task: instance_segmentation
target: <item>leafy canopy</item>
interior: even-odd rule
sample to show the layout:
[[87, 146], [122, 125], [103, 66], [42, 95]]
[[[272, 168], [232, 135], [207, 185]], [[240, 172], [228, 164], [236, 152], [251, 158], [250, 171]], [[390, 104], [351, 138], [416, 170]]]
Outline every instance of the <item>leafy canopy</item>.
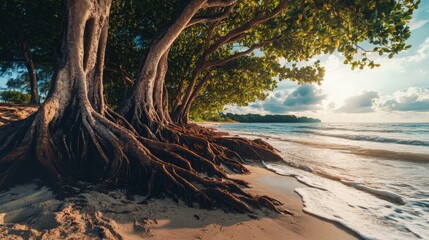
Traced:
[[[200, 58], [206, 53], [207, 63], [218, 63], [250, 49], [255, 49], [241, 57], [205, 70], [198, 78], [198, 82], [208, 78], [207, 82], [192, 107], [194, 115], [218, 113], [227, 104], [245, 105], [257, 99], [264, 99], [268, 91], [273, 90], [279, 80], [292, 80], [300, 84], [311, 83], [321, 83], [325, 72], [319, 61], [313, 62], [309, 61], [323, 54], [331, 54], [337, 52], [344, 56], [344, 62], [354, 68], [375, 67], [380, 66], [370, 58], [375, 54], [386, 54], [390, 57], [410, 47], [405, 41], [410, 37], [409, 21], [420, 0], [381, 0], [377, 1], [351, 0], [268, 0], [264, 1], [246, 0], [239, 0], [227, 16], [218, 20], [194, 25], [183, 32], [170, 50], [167, 84], [170, 98], [174, 97], [181, 83], [188, 84]], [[188, 1], [150, 0], [119, 0], [113, 2], [111, 13], [108, 44], [106, 55], [105, 83], [108, 102], [116, 106], [137, 77], [141, 59], [148, 48], [155, 34], [170, 23], [179, 10]], [[46, 66], [52, 66], [55, 48], [62, 33], [62, 7], [60, 1], [24, 0], [5, 0], [0, 3], [0, 23], [0, 74], [9, 74], [22, 67], [20, 45], [23, 40], [27, 41], [40, 71]], [[199, 12], [198, 16], [218, 16], [224, 9], [211, 9]], [[20, 79], [11, 85], [22, 82], [24, 74], [7, 75]], [[45, 73], [51, 74], [52, 68], [48, 67]], [[285, 61], [287, 65], [280, 65], [279, 60]]]

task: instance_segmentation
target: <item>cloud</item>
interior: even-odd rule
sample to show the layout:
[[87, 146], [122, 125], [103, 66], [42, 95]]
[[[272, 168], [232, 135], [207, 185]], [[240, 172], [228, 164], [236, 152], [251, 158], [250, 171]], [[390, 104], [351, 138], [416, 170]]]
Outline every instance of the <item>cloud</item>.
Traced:
[[[366, 91], [360, 95], [351, 97], [345, 100], [343, 106], [333, 111], [336, 113], [366, 113], [375, 112], [381, 110], [385, 112], [390, 112], [394, 111], [399, 112], [411, 111], [418, 112], [429, 112], [429, 89], [420, 88], [416, 87], [411, 87], [406, 90], [402, 91], [396, 91], [392, 97], [394, 98], [386, 96], [380, 97], [379, 93], [374, 91]], [[383, 101], [381, 99], [387, 99]]]
[[335, 110], [335, 112], [340, 113], [364, 113], [373, 112], [375, 111], [374, 107], [377, 100], [381, 96], [379, 96], [378, 92], [372, 91], [367, 91], [360, 94], [362, 95], [354, 96], [349, 98], [344, 101], [344, 105], [339, 108]]
[[303, 85], [298, 87], [292, 94], [288, 95], [283, 104], [289, 108], [300, 108], [298, 109], [304, 108], [304, 109], [310, 106], [311, 109], [313, 105], [314, 106], [319, 105], [326, 97], [326, 95], [324, 95], [317, 91], [317, 90], [314, 86], [310, 85]]
[[405, 58], [406, 61], [419, 62], [429, 57], [429, 37], [427, 37], [424, 42], [420, 45], [418, 50], [417, 50], [416, 54]]
[[418, 29], [422, 27], [428, 22], [429, 22], [429, 19], [422, 19], [424, 20], [412, 21], [409, 25], [411, 31]]
[[395, 111], [406, 111], [425, 112], [429, 112], [429, 89], [419, 88], [415, 87], [411, 87], [404, 91], [397, 91], [394, 95], [394, 99], [388, 100], [381, 105], [384, 110]]
[[322, 102], [327, 96], [323, 94], [312, 85], [302, 85], [290, 93], [283, 91], [276, 92], [267, 99], [265, 101], [252, 104], [251, 103], [251, 107], [258, 109], [263, 109], [268, 112], [273, 113], [282, 113], [300, 111], [314, 111], [322, 109]]

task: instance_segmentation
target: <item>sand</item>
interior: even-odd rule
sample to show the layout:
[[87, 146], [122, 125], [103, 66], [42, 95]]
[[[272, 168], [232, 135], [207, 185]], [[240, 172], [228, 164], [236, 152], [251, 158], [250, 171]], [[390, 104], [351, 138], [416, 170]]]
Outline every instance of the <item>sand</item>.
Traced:
[[38, 108], [38, 106], [28, 105], [20, 105], [4, 103], [0, 103], [0, 127], [8, 123], [15, 121], [24, 119], [29, 115], [35, 112]]
[[302, 212], [303, 205], [298, 195], [294, 192], [295, 188], [304, 186], [293, 178], [284, 176], [280, 176], [259, 166], [248, 166], [252, 173], [248, 175], [234, 175], [234, 177], [244, 179], [251, 184], [250, 192], [260, 195], [269, 195], [285, 203], [284, 207], [292, 211], [294, 216], [280, 215], [265, 211], [260, 211], [253, 214], [240, 214], [226, 213], [220, 210], [206, 210], [185, 206], [182, 202], [176, 203], [168, 199], [157, 199], [145, 201], [145, 197], [139, 196], [126, 197], [123, 191], [117, 190], [106, 192], [101, 192], [94, 188], [89, 186], [84, 190], [62, 200], [55, 199], [53, 191], [45, 186], [40, 186], [36, 183], [18, 186], [0, 193], [0, 239], [155, 239], [241, 239], [245, 240], [254, 239], [262, 240], [287, 239], [355, 239], [357, 238], [334, 224], [322, 220]]
[[[356, 239], [356, 236], [333, 223], [327, 222], [303, 212], [303, 204], [299, 196], [295, 193], [293, 189], [304, 186], [291, 177], [281, 176], [267, 170], [261, 166], [248, 166], [251, 174], [247, 175], [234, 175], [233, 177], [249, 181], [251, 188], [247, 190], [258, 195], [267, 195], [275, 198], [285, 203], [284, 207], [293, 212], [293, 216], [276, 214], [266, 211], [260, 211], [253, 214], [240, 214], [226, 213], [220, 210], [205, 210], [187, 206], [180, 202], [176, 203], [169, 199], [159, 199], [147, 200], [141, 196], [127, 196], [123, 191], [119, 190], [100, 192], [99, 188], [92, 186], [85, 186], [83, 191], [70, 188], [68, 197], [56, 195], [51, 189], [36, 182], [31, 184], [16, 186], [6, 191], [0, 192], [0, 239], [131, 239], [178, 239], [182, 240], [213, 239], [257, 240], [296, 239]], [[34, 106], [0, 105], [0, 126], [5, 123], [22, 119], [36, 110]], [[219, 123], [197, 123], [207, 127], [215, 128]]]

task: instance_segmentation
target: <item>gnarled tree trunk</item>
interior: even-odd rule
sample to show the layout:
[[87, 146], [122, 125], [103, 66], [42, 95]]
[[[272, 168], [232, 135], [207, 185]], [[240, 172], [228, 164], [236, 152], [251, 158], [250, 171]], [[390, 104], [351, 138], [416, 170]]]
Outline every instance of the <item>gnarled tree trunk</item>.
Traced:
[[120, 112], [140, 133], [154, 130], [155, 126], [161, 124], [165, 123], [169, 120], [161, 113], [159, 117], [155, 108], [154, 98], [163, 103], [163, 91], [162, 89], [165, 76], [166, 68], [166, 62], [168, 59], [168, 50], [178, 36], [187, 26], [198, 11], [203, 8], [208, 0], [191, 0], [184, 8], [178, 17], [174, 20], [172, 24], [164, 30], [160, 32], [151, 45], [143, 63], [140, 75], [130, 97], [121, 108]]
[[[4, 141], [0, 146], [1, 178], [0, 186], [8, 185], [26, 175], [15, 173], [22, 170], [18, 167], [37, 166], [37, 171], [33, 171], [31, 175], [45, 173], [52, 179], [62, 179], [71, 173], [84, 176], [89, 169], [101, 159], [90, 160], [90, 154], [102, 151], [98, 138], [107, 132], [106, 127], [99, 125], [97, 119], [103, 119], [104, 109], [102, 90], [102, 74], [105, 46], [107, 34], [110, 1], [76, 1], [70, 0], [66, 2], [67, 8], [67, 27], [58, 60], [52, 87], [46, 100], [40, 107], [38, 112], [23, 121], [4, 127], [0, 130], [0, 135]], [[88, 147], [95, 147], [100, 149], [91, 151]], [[76, 156], [77, 152], [82, 155]]]
[[[0, 188], [37, 178], [41, 178], [52, 183], [79, 180], [94, 182], [104, 181], [126, 187], [152, 197], [167, 196], [175, 199], [180, 198], [190, 205], [196, 202], [207, 208], [218, 206], [234, 212], [245, 212], [252, 211], [252, 207], [266, 207], [279, 212], [286, 212], [277, 208], [280, 202], [265, 196], [252, 196], [242, 190], [246, 182], [230, 179], [219, 165], [222, 163], [232, 170], [245, 173], [245, 169], [241, 164], [242, 158], [232, 150], [246, 149], [251, 145], [256, 147], [243, 156], [248, 157], [257, 157], [261, 159], [271, 156], [272, 151], [267, 151], [262, 143], [231, 139], [215, 138], [215, 133], [210, 134], [216, 141], [216, 146], [196, 134], [185, 137], [176, 136], [187, 145], [200, 151], [193, 151], [181, 145], [137, 136], [136, 132], [126, 120], [106, 107], [103, 100], [103, 67], [111, 0], [67, 0], [67, 26], [54, 77], [53, 85], [46, 100], [35, 114], [24, 120], [0, 127]], [[152, 94], [140, 100], [145, 106], [154, 105]], [[152, 103], [144, 102], [150, 98]]]
[[163, 55], [160, 60], [160, 62], [157, 71], [157, 76], [155, 80], [153, 96], [155, 112], [157, 113], [158, 117], [163, 124], [168, 124], [172, 122], [169, 114], [168, 107], [168, 94], [165, 83], [165, 78], [168, 68], [168, 57], [169, 49]]

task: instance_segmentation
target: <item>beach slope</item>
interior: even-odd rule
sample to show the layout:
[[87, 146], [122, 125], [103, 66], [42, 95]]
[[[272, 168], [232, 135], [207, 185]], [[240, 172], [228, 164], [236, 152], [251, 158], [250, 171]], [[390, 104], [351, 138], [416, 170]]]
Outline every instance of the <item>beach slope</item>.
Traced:
[[266, 211], [260, 211], [253, 214], [240, 214], [226, 213], [220, 210], [205, 210], [186, 206], [168, 199], [155, 199], [146, 201], [142, 196], [127, 196], [122, 191], [116, 190], [105, 192], [98, 191], [97, 187], [89, 186], [83, 190], [69, 189], [69, 196], [59, 196], [63, 200], [58, 200], [58, 194], [47, 187], [31, 184], [18, 186], [0, 194], [0, 239], [102, 239], [241, 239], [245, 240], [252, 239], [355, 239], [355, 237], [333, 224], [309, 215], [302, 211], [303, 205], [298, 195], [294, 193], [294, 188], [303, 186], [292, 177], [280, 176], [259, 166], [248, 166], [252, 174], [247, 175], [235, 175], [233, 176], [247, 181], [251, 184], [250, 192], [260, 195], [268, 195], [285, 203], [284, 207], [294, 212], [294, 216], [276, 214]]

